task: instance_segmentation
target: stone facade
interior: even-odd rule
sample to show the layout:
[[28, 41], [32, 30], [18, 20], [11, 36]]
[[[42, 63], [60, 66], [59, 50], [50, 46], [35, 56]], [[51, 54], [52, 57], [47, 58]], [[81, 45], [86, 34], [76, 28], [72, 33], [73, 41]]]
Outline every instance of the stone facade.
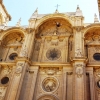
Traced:
[[0, 21], [1, 25], [0, 26], [0, 100], [100, 100], [100, 22], [99, 24], [96, 14], [94, 19], [94, 23], [90, 24], [88, 23], [84, 23], [84, 18], [81, 11], [78, 6], [75, 12], [59, 13], [57, 9], [54, 14], [38, 14], [38, 9], [33, 13], [29, 21], [29, 25], [25, 26], [20, 26], [21, 18], [16, 25], [17, 26], [10, 27], [5, 24], [9, 21], [11, 17], [7, 12], [2, 2], [0, 2], [0, 15], [2, 15]]

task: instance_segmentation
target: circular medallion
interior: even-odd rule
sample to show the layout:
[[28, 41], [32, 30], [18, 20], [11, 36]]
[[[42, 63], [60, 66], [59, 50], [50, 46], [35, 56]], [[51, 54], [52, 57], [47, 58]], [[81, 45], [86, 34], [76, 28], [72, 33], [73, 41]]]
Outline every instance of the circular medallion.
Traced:
[[46, 54], [46, 55], [49, 60], [57, 60], [61, 55], [61, 51], [55, 48], [48, 50]]
[[96, 61], [100, 61], [100, 53], [95, 53], [93, 56], [93, 57]]
[[54, 78], [49, 77], [49, 78], [44, 79], [42, 85], [43, 89], [47, 92], [51, 92], [55, 90], [57, 88], [58, 84], [57, 85], [57, 80]]

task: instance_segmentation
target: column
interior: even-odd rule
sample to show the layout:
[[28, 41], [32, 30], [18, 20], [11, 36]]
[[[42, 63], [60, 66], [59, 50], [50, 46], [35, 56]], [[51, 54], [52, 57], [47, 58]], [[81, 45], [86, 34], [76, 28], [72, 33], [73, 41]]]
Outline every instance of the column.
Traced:
[[43, 51], [45, 38], [43, 36], [41, 44], [40, 49], [38, 60], [39, 61], [41, 61]]
[[32, 70], [29, 70], [31, 71], [29, 72], [34, 71], [33, 78], [31, 84], [31, 85], [30, 88], [31, 86], [29, 93], [28, 100], [33, 100], [33, 98], [35, 90], [36, 82], [38, 75], [39, 66], [34, 66]]
[[76, 60], [73, 65], [73, 100], [85, 100], [86, 99], [85, 94], [85, 74], [86, 74], [85, 70], [85, 66], [84, 62], [80, 61], [81, 60], [78, 61]]
[[18, 100], [18, 96], [19, 92], [17, 91], [20, 91], [23, 80], [25, 72], [26, 72], [26, 67], [27, 69], [28, 64], [25, 62], [18, 61], [17, 63], [13, 77], [11, 81], [11, 85], [9, 86], [11, 86], [6, 100]]
[[63, 67], [63, 100], [66, 100], [67, 92], [67, 76], [66, 67]]
[[90, 90], [91, 100], [95, 100], [95, 90], [94, 85], [95, 87], [94, 83], [94, 79], [93, 72], [94, 71], [90, 72], [89, 73], [90, 85]]
[[31, 35], [32, 33], [31, 38], [30, 44], [28, 57], [31, 58], [31, 56], [34, 50], [33, 46], [34, 44], [35, 34], [35, 30], [31, 33]]

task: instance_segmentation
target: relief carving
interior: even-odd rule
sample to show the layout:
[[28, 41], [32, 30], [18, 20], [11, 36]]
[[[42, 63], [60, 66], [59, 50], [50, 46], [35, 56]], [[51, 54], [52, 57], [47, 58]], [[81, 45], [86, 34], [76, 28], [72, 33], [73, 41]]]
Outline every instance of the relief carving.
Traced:
[[100, 68], [96, 69], [94, 69], [95, 76], [99, 78], [100, 78]]
[[6, 89], [6, 87], [0, 87], [0, 100], [3, 100], [5, 95]]
[[15, 73], [18, 74], [20, 74], [22, 71], [24, 64], [22, 63], [18, 63], [17, 66]]
[[46, 68], [42, 68], [41, 70], [48, 75], [52, 75], [56, 74], [59, 70], [59, 68], [53, 68], [55, 67], [51, 68], [53, 67], [50, 67]]
[[23, 57], [27, 57], [28, 55], [28, 51], [26, 46], [24, 46], [21, 51], [21, 56]]
[[83, 56], [82, 52], [80, 48], [76, 49], [75, 53], [75, 57], [83, 57]]
[[83, 65], [81, 64], [77, 64], [75, 65], [76, 67], [76, 74], [78, 78], [82, 77], [83, 73]]

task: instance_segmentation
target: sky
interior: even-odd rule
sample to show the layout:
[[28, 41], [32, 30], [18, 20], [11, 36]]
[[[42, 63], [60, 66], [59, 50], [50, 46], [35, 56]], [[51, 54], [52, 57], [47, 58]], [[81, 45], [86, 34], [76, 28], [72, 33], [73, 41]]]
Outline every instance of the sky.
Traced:
[[28, 25], [28, 21], [36, 9], [37, 7], [38, 9], [38, 13], [41, 14], [45, 14], [54, 13], [56, 9], [56, 5], [58, 4], [59, 5], [58, 10], [60, 13], [67, 12], [75, 12], [78, 4], [83, 13], [84, 18], [85, 16], [85, 21], [83, 22], [88, 23], [93, 23], [94, 21], [94, 14], [96, 13], [99, 19], [98, 12], [97, 0], [3, 0], [3, 2], [9, 14], [11, 15], [12, 19], [8, 24], [9, 26], [13, 26], [16, 25], [16, 24], [21, 17], [21, 25]]

